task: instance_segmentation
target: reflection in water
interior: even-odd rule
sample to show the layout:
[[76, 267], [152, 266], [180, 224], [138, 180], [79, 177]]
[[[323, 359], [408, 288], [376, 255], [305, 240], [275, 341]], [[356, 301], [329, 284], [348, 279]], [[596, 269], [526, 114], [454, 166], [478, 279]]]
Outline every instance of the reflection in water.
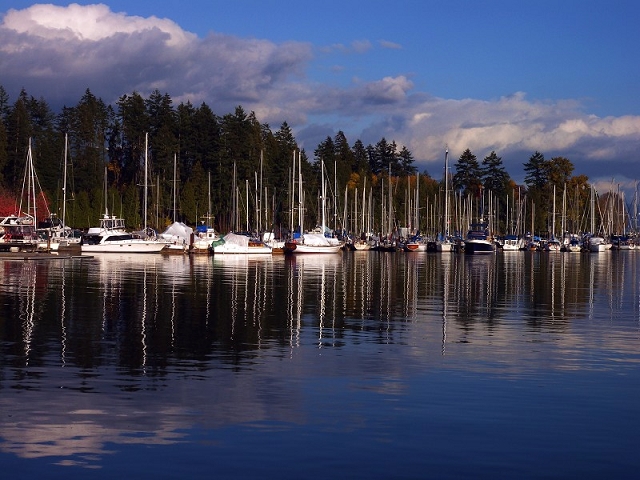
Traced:
[[[56, 457], [59, 464], [93, 466], [102, 465], [114, 445], [168, 445], [183, 441], [195, 424], [208, 429], [265, 422], [303, 425], [317, 422], [309, 383], [343, 391], [374, 391], [383, 398], [406, 398], [416, 372], [434, 371], [444, 362], [448, 371], [461, 370], [487, 375], [497, 372], [518, 378], [542, 367], [559, 371], [606, 369], [603, 358], [615, 357], [618, 366], [636, 361], [636, 344], [627, 340], [630, 329], [637, 337], [640, 321], [640, 294], [637, 280], [639, 255], [628, 253], [553, 255], [534, 253], [479, 256], [359, 252], [341, 255], [183, 257], [151, 255], [109, 256], [51, 261], [3, 261], [0, 272], [1, 322], [0, 410], [13, 413], [0, 418], [0, 450], [23, 458]], [[353, 416], [334, 420], [360, 429]]]

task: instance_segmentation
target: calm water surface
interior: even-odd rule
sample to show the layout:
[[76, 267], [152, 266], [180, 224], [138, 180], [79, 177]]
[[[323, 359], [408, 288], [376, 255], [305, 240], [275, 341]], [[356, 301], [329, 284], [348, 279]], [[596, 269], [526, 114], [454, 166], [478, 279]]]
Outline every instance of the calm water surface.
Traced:
[[0, 464], [7, 478], [112, 478], [126, 474], [138, 478], [577, 478], [638, 478], [640, 436], [640, 252], [589, 254], [500, 253], [488, 256], [356, 252], [337, 255], [254, 258], [243, 256], [205, 257], [126, 256], [108, 255], [66, 260], [0, 260]]

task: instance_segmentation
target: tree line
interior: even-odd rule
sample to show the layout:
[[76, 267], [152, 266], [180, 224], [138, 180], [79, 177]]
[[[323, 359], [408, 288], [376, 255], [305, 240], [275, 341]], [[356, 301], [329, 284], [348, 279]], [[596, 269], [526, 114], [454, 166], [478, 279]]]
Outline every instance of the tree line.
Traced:
[[[233, 229], [256, 229], [258, 215], [268, 214], [267, 229], [290, 226], [292, 160], [298, 152], [305, 192], [305, 225], [316, 225], [319, 220], [321, 164], [326, 170], [337, 227], [344, 228], [360, 214], [351, 205], [356, 193], [366, 189], [371, 195], [375, 218], [381, 211], [383, 185], [392, 192], [397, 225], [402, 226], [411, 214], [410, 192], [420, 191], [420, 223], [422, 228], [441, 211], [444, 170], [435, 179], [425, 171], [418, 176], [411, 151], [382, 137], [376, 144], [365, 145], [359, 138], [351, 145], [342, 131], [322, 141], [310, 155], [300, 148], [289, 125], [284, 121], [276, 131], [239, 106], [232, 113], [216, 114], [205, 102], [196, 107], [188, 101], [175, 106], [169, 94], [155, 90], [146, 98], [136, 92], [122, 95], [114, 105], [108, 105], [87, 89], [75, 106], [66, 106], [54, 113], [44, 98], [34, 98], [23, 89], [13, 103], [0, 85], [0, 214], [15, 213], [16, 198], [21, 195], [27, 147], [31, 138], [33, 158], [39, 181], [52, 213], [59, 215], [62, 210], [62, 183], [65, 164], [67, 168], [66, 224], [82, 229], [94, 226], [105, 211], [122, 216], [131, 228], [139, 228], [143, 222], [142, 195], [146, 189], [149, 225], [161, 231], [175, 219], [194, 226], [206, 216], [215, 217], [215, 226], [221, 233]], [[534, 228], [546, 229], [552, 185], [580, 189], [580, 201], [584, 205], [588, 178], [582, 175], [573, 176], [573, 166], [568, 159], [554, 158], [548, 161], [537, 151], [525, 164], [525, 185], [517, 186], [507, 173], [500, 157], [493, 151], [480, 163], [469, 149], [459, 157], [450, 176], [454, 189], [460, 195], [479, 196], [490, 190], [497, 200], [497, 228], [505, 230], [507, 198], [528, 199], [538, 205], [533, 218]], [[248, 219], [248, 225], [235, 225], [236, 218]], [[147, 189], [143, 188], [145, 162], [147, 166]], [[262, 199], [262, 213], [257, 210], [258, 197]], [[65, 156], [65, 136], [68, 143]]]

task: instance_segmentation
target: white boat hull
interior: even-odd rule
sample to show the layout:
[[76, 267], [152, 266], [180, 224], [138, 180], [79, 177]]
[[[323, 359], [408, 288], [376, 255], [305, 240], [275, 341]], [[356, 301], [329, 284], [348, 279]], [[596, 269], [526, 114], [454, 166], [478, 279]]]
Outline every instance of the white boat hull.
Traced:
[[215, 255], [234, 254], [271, 254], [272, 250], [270, 247], [265, 245], [261, 246], [254, 246], [244, 247], [231, 244], [224, 244], [213, 247], [213, 252]]
[[92, 245], [86, 244], [81, 244], [81, 252], [84, 253], [159, 253], [167, 244], [163, 242], [145, 241], [129, 240], [131, 241], [116, 241], [105, 243]]
[[341, 245], [334, 245], [320, 246], [300, 244], [295, 244], [295, 248], [291, 250], [289, 246], [285, 247], [289, 253], [300, 254], [308, 253], [319, 254], [333, 254], [341, 252]]
[[436, 244], [436, 248], [438, 252], [452, 252], [454, 249], [454, 244], [451, 242], [439, 242]]

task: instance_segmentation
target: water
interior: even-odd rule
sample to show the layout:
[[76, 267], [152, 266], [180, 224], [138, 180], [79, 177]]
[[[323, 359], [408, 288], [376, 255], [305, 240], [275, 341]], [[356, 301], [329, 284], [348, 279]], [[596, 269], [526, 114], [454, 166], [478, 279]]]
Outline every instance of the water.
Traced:
[[103, 255], [90, 259], [0, 260], [0, 464], [8, 478], [112, 478], [126, 474], [139, 478], [522, 478], [631, 478], [637, 476], [640, 439], [640, 312], [639, 251], [592, 254], [499, 253], [487, 256], [355, 252], [334, 256], [262, 257], [184, 257]]

